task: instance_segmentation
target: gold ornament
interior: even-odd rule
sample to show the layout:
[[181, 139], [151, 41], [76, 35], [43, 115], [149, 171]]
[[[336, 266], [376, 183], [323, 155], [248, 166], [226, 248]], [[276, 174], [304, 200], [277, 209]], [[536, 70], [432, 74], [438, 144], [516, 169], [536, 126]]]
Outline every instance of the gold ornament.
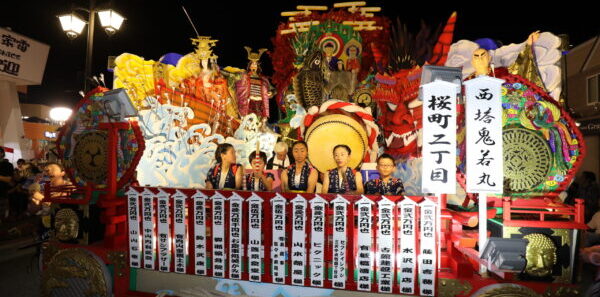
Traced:
[[440, 297], [452, 297], [458, 295], [469, 295], [472, 289], [472, 287], [470, 283], [466, 281], [462, 281], [457, 279], [444, 279], [442, 278], [438, 280], [438, 286], [439, 290], [438, 295]]
[[73, 210], [69, 208], [65, 208], [58, 211], [55, 216], [55, 222], [54, 226], [57, 239], [61, 241], [69, 241], [77, 238], [79, 231], [79, 219], [77, 213]]
[[544, 138], [535, 131], [523, 128], [506, 128], [503, 133], [504, 157], [504, 175], [508, 182], [506, 190], [512, 192], [524, 192], [531, 191], [540, 184], [545, 181], [549, 172], [552, 160], [552, 156], [548, 145]]
[[42, 297], [50, 297], [55, 295], [54, 292], [58, 290], [70, 296], [108, 297], [110, 293], [108, 279], [109, 274], [105, 266], [101, 264], [101, 260], [85, 249], [75, 248], [61, 250], [50, 261], [48, 269], [44, 270], [42, 275], [41, 294]]
[[196, 38], [192, 38], [192, 44], [197, 46], [195, 52], [199, 59], [202, 60], [213, 59], [217, 57], [212, 53], [212, 47], [214, 47], [218, 41], [219, 40], [212, 40], [211, 37], [207, 36], [199, 36]]
[[522, 286], [506, 284], [495, 288], [490, 290], [486, 290], [483, 294], [478, 295], [475, 297], [543, 297], [531, 289]]
[[529, 241], [526, 248], [526, 256], [527, 264], [525, 271], [527, 274], [535, 277], [545, 277], [551, 275], [553, 266], [555, 265], [557, 260], [556, 251], [556, 247], [552, 240], [545, 235], [538, 233], [533, 233], [525, 236], [523, 238]]
[[79, 177], [85, 182], [91, 182], [95, 184], [104, 184], [106, 179], [107, 165], [107, 136], [106, 132], [100, 131], [89, 131], [78, 136], [74, 148], [74, 152], [72, 157], [74, 166], [77, 171], [77, 177]]
[[252, 52], [252, 48], [248, 47], [249, 46], [244, 46], [248, 54], [248, 60], [252, 61], [250, 62], [254, 62], [258, 63], [263, 53], [267, 51], [267, 49], [266, 48], [262, 48], [258, 50], [258, 53], [254, 52]]

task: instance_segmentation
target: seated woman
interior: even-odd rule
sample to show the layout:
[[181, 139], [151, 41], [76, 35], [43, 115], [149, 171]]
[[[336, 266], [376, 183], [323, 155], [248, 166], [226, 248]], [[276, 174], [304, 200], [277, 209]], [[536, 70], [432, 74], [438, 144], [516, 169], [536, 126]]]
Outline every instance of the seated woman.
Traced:
[[333, 152], [334, 159], [337, 165], [337, 168], [329, 171], [324, 175], [322, 192], [325, 193], [352, 194], [361, 194], [364, 192], [361, 172], [347, 167], [350, 159], [351, 149], [346, 145], [341, 144], [334, 147]]
[[395, 161], [390, 154], [382, 154], [377, 160], [377, 168], [380, 177], [377, 179], [371, 180], [365, 183], [365, 193], [369, 195], [402, 195], [404, 191], [403, 184], [400, 179], [392, 177], [392, 174], [396, 168]]
[[236, 157], [235, 150], [231, 144], [224, 143], [219, 144], [215, 152], [215, 157], [217, 164], [210, 168], [207, 174], [206, 183], [206, 189], [216, 189], [221, 190], [225, 189], [232, 190], [238, 190], [242, 188], [243, 168], [240, 164], [236, 164]]
[[246, 175], [245, 180], [244, 190], [253, 191], [271, 191], [274, 179], [274, 175], [271, 173], [266, 173], [264, 172], [267, 159], [266, 153], [260, 152], [257, 157], [256, 150], [250, 154], [249, 159], [250, 163], [252, 164], [253, 172]]
[[281, 172], [281, 181], [283, 192], [297, 192], [314, 193], [318, 177], [317, 170], [310, 165], [307, 160], [308, 154], [308, 149], [307, 144], [303, 141], [296, 141], [292, 146], [292, 151], [295, 162], [286, 169]]

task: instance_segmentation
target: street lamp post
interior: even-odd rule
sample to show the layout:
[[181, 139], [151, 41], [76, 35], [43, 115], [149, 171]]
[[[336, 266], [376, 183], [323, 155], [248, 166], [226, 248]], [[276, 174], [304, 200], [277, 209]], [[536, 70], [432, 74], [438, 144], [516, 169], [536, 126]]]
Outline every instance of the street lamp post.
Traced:
[[[92, 59], [94, 34], [95, 18], [97, 12], [99, 16], [101, 25], [105, 30], [109, 36], [112, 36], [115, 32], [119, 30], [125, 18], [115, 11], [111, 9], [97, 8], [95, 0], [89, 0], [89, 9], [81, 8], [76, 9], [84, 11], [89, 14], [88, 20], [88, 24], [86, 48], [86, 58], [84, 72], [84, 91], [88, 91], [88, 78], [91, 77]], [[69, 14], [58, 16], [63, 30], [69, 39], [75, 39], [80, 35], [86, 22], [73, 12]]]

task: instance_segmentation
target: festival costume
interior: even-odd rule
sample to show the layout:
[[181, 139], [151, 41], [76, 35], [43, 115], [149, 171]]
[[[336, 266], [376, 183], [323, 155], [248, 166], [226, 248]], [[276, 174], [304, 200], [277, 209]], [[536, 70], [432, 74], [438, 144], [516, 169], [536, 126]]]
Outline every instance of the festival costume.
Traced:
[[207, 175], [206, 182], [211, 182], [213, 189], [219, 190], [226, 189], [236, 189], [235, 176], [237, 171], [241, 165], [239, 164], [232, 164], [230, 167], [222, 187], [220, 187], [221, 177], [221, 163], [217, 163], [216, 165], [210, 168]]
[[[244, 186], [244, 190], [253, 191], [267, 191], [266, 185], [263, 183], [262, 179], [260, 179], [256, 180], [254, 175], [251, 173], [245, 176], [244, 181], [245, 182]], [[268, 178], [275, 179], [273, 174], [271, 173], [264, 173], [267, 179]]]
[[340, 180], [340, 177], [338, 169], [330, 170], [328, 174], [329, 174], [329, 184], [328, 193], [332, 193], [343, 194], [357, 190], [356, 180], [355, 176], [356, 170], [351, 169], [347, 167], [343, 177]]
[[316, 169], [306, 162], [302, 168], [300, 173], [299, 178], [296, 178], [296, 165], [295, 163], [291, 165], [287, 168], [288, 180], [288, 189], [291, 191], [300, 191], [305, 192], [308, 188], [308, 179], [312, 171]]
[[371, 180], [365, 183], [365, 194], [372, 195], [401, 195], [404, 191], [404, 187], [402, 182], [400, 179], [391, 177], [387, 182], [385, 182], [379, 178]]

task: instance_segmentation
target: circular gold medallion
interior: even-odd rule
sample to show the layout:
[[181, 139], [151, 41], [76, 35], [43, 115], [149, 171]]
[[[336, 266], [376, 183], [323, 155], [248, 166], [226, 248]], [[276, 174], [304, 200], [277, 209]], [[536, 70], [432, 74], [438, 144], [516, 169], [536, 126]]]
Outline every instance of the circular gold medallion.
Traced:
[[512, 192], [525, 192], [530, 191], [546, 180], [548, 174], [551, 167], [552, 155], [548, 144], [543, 137], [535, 131], [522, 128], [508, 128], [503, 130], [504, 168], [504, 173], [505, 179], [508, 179], [508, 190]]
[[76, 169], [75, 176], [86, 182], [91, 182], [97, 184], [104, 184], [106, 179], [107, 167], [107, 133], [100, 131], [92, 131], [84, 133], [77, 137], [73, 152], [73, 161], [72, 163]]
[[372, 99], [372, 95], [370, 90], [365, 89], [365, 90], [358, 91], [353, 97], [353, 101], [357, 104], [367, 107], [371, 105], [373, 101]]

